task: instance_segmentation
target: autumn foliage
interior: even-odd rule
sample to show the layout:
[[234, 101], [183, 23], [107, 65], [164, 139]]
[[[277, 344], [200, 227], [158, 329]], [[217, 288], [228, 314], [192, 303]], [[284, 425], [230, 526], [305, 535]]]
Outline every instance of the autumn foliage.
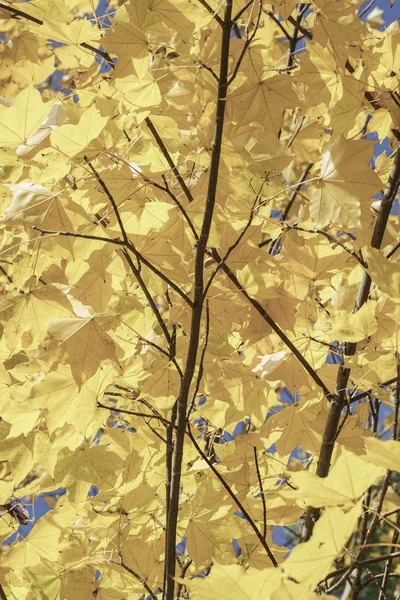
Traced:
[[[398, 416], [400, 400], [400, 272], [398, 188], [400, 179], [399, 23], [382, 27], [378, 10], [365, 18], [357, 1], [314, 0], [306, 4], [283, 0], [271, 5], [263, 0], [112, 0], [97, 7], [91, 0], [42, 0], [20, 3], [0, 1], [0, 175], [1, 209], [0, 472], [1, 600], [137, 600], [144, 598], [171, 600], [309, 600], [336, 595], [353, 600], [395, 598], [400, 529]], [[48, 511], [37, 519], [34, 511], [44, 504]]]

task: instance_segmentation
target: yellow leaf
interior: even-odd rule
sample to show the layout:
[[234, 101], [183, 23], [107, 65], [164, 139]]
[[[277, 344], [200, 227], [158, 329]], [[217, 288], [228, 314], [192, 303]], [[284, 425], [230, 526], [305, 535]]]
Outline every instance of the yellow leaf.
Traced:
[[114, 54], [118, 57], [116, 69], [116, 77], [124, 77], [124, 70], [132, 64], [140, 80], [144, 76], [148, 68], [149, 58], [149, 52], [148, 43], [144, 34], [139, 28], [129, 23], [118, 22], [103, 40], [102, 44], [109, 53]]
[[159, 87], [156, 81], [149, 75], [139, 80], [136, 74], [133, 75], [116, 79], [114, 84], [116, 89], [122, 93], [124, 102], [136, 109], [147, 109], [160, 104], [161, 100], [161, 96]]
[[44, 380], [33, 386], [31, 393], [32, 405], [47, 412], [47, 424], [50, 434], [63, 427], [68, 423], [74, 426], [75, 430], [87, 438], [94, 437], [106, 417], [100, 410], [96, 410], [97, 400], [103, 401], [103, 393], [115, 374], [114, 369], [102, 369], [100, 366], [94, 376], [79, 389], [78, 385], [72, 376], [69, 366], [59, 364], [57, 370], [45, 375]]
[[375, 284], [376, 284], [381, 288], [382, 292], [388, 295], [394, 303], [400, 303], [400, 272], [399, 263], [390, 261], [384, 257], [380, 250], [373, 248], [367, 248], [366, 253], [366, 259], [368, 263], [368, 273]]
[[349, 228], [355, 228], [359, 226], [361, 213], [359, 202], [363, 202], [381, 190], [381, 183], [378, 176], [368, 167], [368, 163], [373, 153], [373, 142], [363, 140], [355, 141], [348, 141], [339, 136], [331, 143], [327, 145], [321, 159], [321, 174], [317, 190], [311, 201], [310, 208], [310, 215], [317, 228], [332, 223]]
[[400, 473], [400, 441], [390, 440], [384, 441], [374, 438], [365, 438], [365, 444], [367, 451], [366, 460], [371, 463]]
[[63, 125], [51, 134], [51, 144], [57, 149], [70, 157], [74, 157], [81, 152], [87, 151], [91, 148], [90, 143], [98, 137], [104, 128], [108, 120], [108, 116], [102, 117], [100, 112], [96, 107], [94, 103], [92, 106], [83, 112], [78, 125], [67, 124]]
[[12, 568], [18, 565], [19, 569], [40, 564], [43, 558], [53, 562], [58, 560], [59, 554], [59, 540], [61, 535], [61, 531], [52, 515], [48, 513], [41, 517], [27, 538], [10, 546], [5, 556], [2, 561], [2, 565]]
[[12, 148], [16, 148], [22, 144], [26, 144], [31, 137], [39, 129], [51, 110], [53, 105], [51, 102], [44, 103], [40, 94], [34, 86], [28, 86], [16, 96], [10, 108], [0, 107], [0, 146]]
[[98, 370], [102, 362], [108, 359], [117, 362], [115, 343], [110, 336], [93, 317], [89, 318], [80, 318], [58, 319], [51, 321], [48, 328], [48, 334], [52, 340], [57, 342], [62, 346], [71, 369], [72, 374], [79, 386], [90, 379]]
[[267, 79], [258, 81], [241, 86], [228, 97], [227, 108], [227, 112], [232, 121], [239, 126], [243, 126], [255, 122], [262, 124], [270, 135], [277, 135], [281, 126], [283, 117], [283, 110], [296, 107], [300, 103], [296, 94], [293, 89], [293, 80], [286, 75], [278, 75]]
[[339, 310], [334, 312], [331, 319], [331, 323], [332, 329], [328, 332], [330, 341], [336, 340], [340, 342], [358, 342], [374, 334], [377, 330], [377, 323], [375, 315], [375, 309], [376, 303], [369, 301], [364, 304], [356, 313], [350, 314], [344, 310]]
[[311, 505], [317, 508], [325, 506], [339, 506], [350, 507], [357, 503], [367, 489], [384, 474], [384, 469], [380, 466], [373, 466], [367, 464], [363, 457], [357, 455], [339, 445], [337, 452], [336, 459], [327, 477], [321, 478], [308, 471], [291, 473], [291, 482], [300, 489], [296, 491], [288, 490], [283, 491], [284, 496], [298, 499], [304, 506]]
[[230, 600], [234, 598], [237, 600], [255, 600], [255, 598], [266, 600], [270, 597], [270, 593], [279, 586], [281, 577], [278, 570], [266, 569], [261, 572], [254, 570], [246, 571], [238, 565], [224, 565], [214, 562], [209, 576], [205, 579], [199, 578], [185, 581], [190, 592], [190, 597], [194, 600]]
[[284, 571], [287, 576], [291, 577], [312, 591], [316, 586], [331, 570], [333, 561], [341, 554], [343, 548], [357, 524], [358, 519], [362, 510], [362, 500], [355, 506], [346, 512], [336, 507], [327, 508], [314, 527], [313, 534], [310, 540], [297, 546], [284, 564]]
[[13, 351], [22, 348], [27, 349], [32, 346], [36, 347], [38, 343], [44, 340], [49, 322], [55, 318], [62, 318], [71, 314], [71, 307], [65, 295], [54, 286], [48, 285], [33, 290], [29, 293], [5, 300], [0, 305], [0, 314], [5, 323], [4, 332], [8, 348]]

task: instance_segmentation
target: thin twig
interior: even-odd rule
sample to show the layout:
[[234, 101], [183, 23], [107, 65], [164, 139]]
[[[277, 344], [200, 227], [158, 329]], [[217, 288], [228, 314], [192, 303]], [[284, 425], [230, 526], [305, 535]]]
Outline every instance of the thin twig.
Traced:
[[[184, 579], [187, 571], [191, 564], [192, 564], [192, 560], [188, 559], [182, 567], [181, 569], [180, 576], [181, 579]], [[184, 583], [180, 582], [178, 585], [177, 589], [176, 600], [179, 600], [180, 597], [182, 592], [183, 588], [185, 585]]]
[[219, 78], [218, 76], [212, 68], [201, 60], [198, 60], [197, 63], [203, 68], [209, 72], [216, 81], [217, 83], [219, 82]]
[[210, 468], [228, 493], [239, 509], [243, 514], [256, 535], [271, 561], [274, 567], [279, 566], [265, 539], [257, 527], [254, 521], [224, 479], [210, 459], [203, 451], [197, 442], [191, 431], [190, 423], [188, 423], [187, 433], [196, 449], [199, 453], [202, 459], [206, 461]]
[[[299, 122], [295, 129], [295, 130], [292, 135], [287, 144], [286, 148], [290, 148], [293, 143], [301, 130], [305, 120], [305, 116], [302, 116], [299, 120]], [[307, 173], [308, 175], [309, 170], [311, 170], [313, 163], [311, 163], [308, 169]], [[304, 177], [303, 181], [306, 178]]]
[[0, 270], [3, 274], [8, 280], [10, 284], [11, 283], [12, 285], [13, 281], [12, 278], [8, 275], [7, 271], [0, 265]]
[[292, 15], [290, 15], [287, 20], [289, 22], [301, 32], [304, 36], [310, 40], [314, 39], [313, 38], [313, 34], [294, 19]]
[[390, 259], [397, 251], [400, 247], [400, 242], [398, 242], [388, 253], [386, 256], [386, 259]]
[[[378, 600], [382, 600], [387, 588], [389, 581], [390, 573], [391, 565], [392, 567], [393, 558], [390, 558], [386, 561], [381, 588]], [[392, 542], [391, 553], [394, 553], [397, 546], [397, 543], [399, 539], [400, 523], [400, 512], [397, 518], [395, 531], [393, 533]]]
[[129, 567], [124, 563], [121, 555], [119, 556], [120, 560], [118, 561], [110, 559], [111, 564], [112, 563], [120, 566], [134, 577], [141, 583], [152, 600], [158, 600], [155, 594], [151, 589], [147, 583], [144, 578], [142, 578], [139, 574]]
[[162, 176], [164, 181], [165, 187], [160, 186], [160, 189], [163, 189], [170, 197], [179, 209], [189, 226], [191, 230], [196, 241], [198, 241], [198, 235], [196, 230], [191, 220], [186, 211], [179, 201], [170, 189], [167, 182], [164, 173]]
[[371, 0], [367, 6], [360, 12], [358, 14], [359, 18], [361, 19], [372, 7], [375, 4], [376, 0]]
[[290, 224], [285, 225], [286, 228], [304, 232], [306, 233], [322, 235], [332, 243], [336, 244], [358, 261], [364, 269], [367, 269], [368, 267], [367, 263], [357, 253], [334, 237], [329, 233], [319, 229], [316, 230], [304, 228], [294, 224], [293, 225], [289, 223]]
[[179, 172], [170, 155], [163, 141], [159, 135], [153, 123], [149, 117], [146, 117], [145, 122], [147, 126], [154, 138], [159, 148], [165, 159], [175, 176], [182, 190], [189, 202], [193, 202], [193, 197], [190, 191]]
[[266, 178], [262, 184], [258, 193], [252, 205], [249, 218], [245, 226], [235, 241], [228, 249], [225, 254], [220, 263], [218, 263], [210, 277], [205, 287], [203, 296], [206, 297], [212, 283], [214, 279], [222, 265], [227, 261], [229, 257], [232, 253], [238, 246], [252, 223], [254, 216], [254, 209], [259, 201], [262, 190], [266, 182]]
[[[352, 563], [353, 569], [355, 565], [359, 564], [363, 566], [367, 566], [373, 564], [400, 557], [400, 550], [392, 553], [388, 554], [361, 561], [355, 559]], [[320, 586], [324, 581], [326, 581], [348, 571], [349, 567], [347, 566], [341, 568], [334, 571], [326, 576], [323, 581], [320, 582]], [[331, 589], [332, 588], [328, 588], [325, 593], [330, 593]]]
[[212, 252], [215, 259], [221, 264], [221, 268], [232, 282], [242, 294], [268, 324], [278, 336], [297, 359], [319, 388], [320, 387], [327, 399], [331, 401], [332, 395], [331, 393], [317, 373], [307, 361], [302, 354], [291, 341], [277, 324], [270, 316], [257, 300], [253, 299], [242, 286], [235, 275], [230, 269], [222, 260], [215, 248]]
[[212, 15], [218, 24], [222, 27], [223, 27], [224, 23], [222, 19], [221, 18], [207, 2], [206, 0], [198, 0], [201, 5]]
[[253, 447], [255, 462], [256, 469], [259, 486], [260, 492], [263, 508], [263, 538], [266, 539], [267, 527], [267, 515], [265, 498], [260, 470], [259, 471], [259, 466], [257, 452], [257, 448]]
[[[123, 255], [143, 292], [152, 310], [169, 346], [171, 343], [171, 338], [166, 325], [157, 306], [148, 289], [140, 273], [140, 262], [139, 264], [139, 268], [135, 266], [130, 256], [125, 247], [122, 250]], [[132, 248], [132, 244], [129, 239], [127, 234], [117, 205], [114, 198], [101, 176], [93, 166], [91, 162], [87, 156], [83, 156], [85, 161], [109, 200], [117, 219], [118, 224], [125, 244], [125, 246]]]
[[206, 316], [205, 333], [203, 345], [201, 354], [199, 364], [198, 372], [194, 389], [192, 396], [192, 400], [189, 407], [187, 415], [187, 420], [189, 420], [190, 416], [195, 404], [195, 400], [199, 390], [204, 371], [204, 364], [205, 356], [208, 344], [210, 328], [210, 318], [209, 303], [206, 299]]
[[254, 0], [248, 0], [248, 1], [238, 12], [233, 18], [232, 21], [232, 23], [236, 23], [240, 18], [245, 11], [254, 3]]
[[192, 311], [189, 341], [184, 372], [177, 401], [176, 433], [174, 443], [172, 462], [172, 470], [171, 493], [168, 515], [168, 526], [165, 549], [165, 560], [167, 564], [164, 586], [164, 600], [173, 600], [175, 585], [174, 581], [177, 526], [181, 485], [182, 464], [188, 402], [190, 389], [196, 366], [200, 336], [202, 315], [204, 300], [203, 296], [204, 286], [204, 266], [207, 244], [210, 234], [215, 205], [223, 137], [226, 101], [228, 90], [228, 73], [232, 24], [232, 8], [233, 0], [226, 0], [225, 4], [220, 56], [219, 81], [218, 85], [214, 135], [212, 146], [211, 162], [209, 170], [209, 179], [203, 219], [199, 240], [196, 247], [194, 271], [194, 305]]
[[228, 87], [232, 84], [236, 77], [240, 68], [242, 62], [247, 51], [257, 32], [259, 25], [262, 12], [262, 0], [259, 0], [259, 8], [254, 27], [251, 35], [246, 39], [240, 55], [237, 61], [232, 74], [227, 83]]
[[[38, 25], [43, 25], [43, 21], [37, 18], [32, 16], [25, 12], [8, 5], [0, 3], [0, 9], [10, 12], [13, 16], [17, 17], [21, 17], [26, 19]], [[109, 54], [105, 51], [96, 48], [90, 44], [83, 42], [78, 45], [84, 48], [89, 50], [94, 53], [99, 55], [105, 60], [114, 68], [114, 63], [111, 58]]]
[[291, 36], [283, 25], [281, 21], [279, 21], [279, 20], [272, 11], [268, 10], [265, 9], [264, 11], [274, 22], [281, 30], [288, 40], [290, 40]]
[[[330, 404], [328, 416], [326, 422], [316, 472], [319, 477], [326, 477], [329, 473], [335, 442], [335, 437], [340, 420], [341, 412], [346, 403], [346, 393], [351, 372], [350, 368], [341, 364], [339, 368], [337, 377], [335, 394]], [[372, 236], [371, 243], [372, 248], [380, 249], [388, 220], [400, 183], [400, 144], [396, 152], [386, 188], [383, 194], [378, 215]], [[371, 286], [371, 279], [367, 271], [364, 271], [361, 280], [355, 305], [354, 312], [358, 311], [368, 299]], [[305, 519], [303, 531], [303, 541], [307, 541], [312, 534], [313, 528], [320, 515], [320, 510], [309, 506]], [[345, 343], [345, 356], [352, 356], [356, 353], [357, 343]]]
[[127, 414], [133, 416], [151, 419], [156, 419], [160, 420], [163, 424], [170, 425], [170, 422], [159, 415], [148, 414], [142, 413], [138, 411], [133, 411], [116, 407], [110, 407], [105, 405], [98, 401], [97, 403], [97, 407], [105, 409], [109, 411], [123, 414]]
[[[396, 401], [395, 404], [392, 432], [392, 439], [396, 441], [398, 438], [398, 427], [400, 404], [400, 355], [398, 351], [396, 351], [397, 369]], [[393, 559], [388, 559], [385, 565], [383, 581], [378, 600], [383, 600], [384, 595], [388, 585], [390, 571]], [[392, 545], [391, 552], [395, 551], [399, 539], [400, 527], [400, 513], [398, 513], [395, 528], [392, 539]]]
[[48, 234], [92, 240], [106, 242], [129, 248], [134, 253], [137, 258], [173, 289], [176, 293], [182, 297], [189, 306], [193, 304], [190, 298], [171, 280], [161, 271], [156, 267], [144, 256], [137, 250], [132, 242], [128, 238], [128, 242], [118, 239], [120, 238], [107, 238], [103, 236], [99, 236], [74, 232], [69, 232], [43, 229], [36, 226], [32, 226], [32, 229], [38, 231], [42, 234]]
[[151, 270], [161, 279], [168, 285], [191, 307], [193, 306], [193, 303], [189, 296], [176, 284], [168, 277], [161, 271], [156, 267], [140, 252], [136, 248], [133, 242], [129, 241], [125, 244], [127, 248], [128, 247], [140, 262], [144, 264]]

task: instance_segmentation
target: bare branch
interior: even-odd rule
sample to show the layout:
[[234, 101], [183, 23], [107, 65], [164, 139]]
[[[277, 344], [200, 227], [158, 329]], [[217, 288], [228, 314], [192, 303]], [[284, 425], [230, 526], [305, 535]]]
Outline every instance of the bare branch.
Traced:
[[197, 61], [200, 66], [209, 72], [216, 81], [218, 84], [219, 80], [219, 77], [211, 67], [202, 61], [200, 60]]
[[97, 403], [97, 407], [105, 409], [109, 411], [134, 416], [151, 419], [157, 419], [161, 421], [165, 425], [171, 425], [169, 421], [165, 419], [160, 415], [142, 413], [139, 411], [132, 411], [127, 409], [123, 409], [116, 406], [111, 407], [103, 404], [98, 401]]
[[144, 256], [137, 250], [132, 242], [128, 238], [127, 242], [123, 241], [118, 238], [107, 238], [103, 236], [99, 236], [74, 232], [69, 232], [43, 229], [36, 226], [32, 226], [32, 229], [38, 231], [42, 234], [49, 234], [70, 237], [86, 239], [111, 243], [120, 246], [125, 246], [131, 250], [140, 261], [144, 264], [173, 289], [176, 293], [182, 297], [189, 306], [193, 305], [191, 299], [171, 280], [161, 271], [156, 267]]
[[204, 361], [208, 343], [210, 327], [210, 323], [209, 304], [207, 299], [206, 302], [206, 321], [204, 341], [199, 363], [198, 375], [197, 375], [195, 387], [192, 395], [192, 399], [187, 415], [188, 420], [192, 411], [194, 407], [195, 401], [200, 385], [203, 375], [204, 365]]
[[365, 8], [358, 13], [359, 18], [361, 19], [372, 7], [375, 4], [376, 0], [371, 0]]
[[[355, 560], [353, 566], [359, 564], [362, 566], [367, 566], [373, 564], [400, 557], [400, 550], [389, 554], [376, 557], [362, 561]], [[327, 575], [323, 581], [327, 581], [329, 579], [333, 578], [346, 572], [350, 567], [346, 566], [338, 569]], [[325, 593], [330, 593], [332, 588], [328, 588]]]
[[290, 15], [287, 20], [289, 22], [297, 29], [307, 38], [311, 41], [313, 39], [313, 35], [310, 31], [305, 28]]
[[[381, 588], [378, 600], [383, 600], [385, 592], [387, 588], [389, 581], [391, 566], [392, 568], [393, 558], [391, 557], [386, 561]], [[395, 553], [399, 538], [400, 524], [400, 512], [397, 518], [395, 531], [393, 532], [392, 541], [392, 546], [390, 552], [391, 554]], [[361, 587], [365, 586], [359, 586], [361, 591]]]
[[248, 0], [248, 2], [243, 6], [233, 18], [232, 21], [232, 23], [236, 24], [237, 22], [244, 13], [254, 2], [254, 0]]
[[273, 11], [268, 10], [264, 10], [264, 11], [274, 22], [281, 30], [288, 40], [290, 40], [291, 36], [283, 25], [281, 21], [277, 18], [273, 12]]
[[400, 247], [400, 242], [398, 242], [388, 253], [386, 256], [387, 259], [390, 259], [397, 251]]
[[165, 175], [162, 175], [165, 185], [165, 189], [161, 186], [159, 187], [167, 193], [179, 209], [189, 226], [193, 234], [195, 240], [198, 241], [198, 235], [196, 230], [191, 220], [186, 211], [179, 201], [170, 189], [166, 180]]

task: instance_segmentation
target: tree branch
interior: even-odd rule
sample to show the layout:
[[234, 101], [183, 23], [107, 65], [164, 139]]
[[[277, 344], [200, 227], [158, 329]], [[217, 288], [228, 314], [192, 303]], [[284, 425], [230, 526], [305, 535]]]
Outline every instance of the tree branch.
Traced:
[[224, 26], [224, 22], [208, 3], [206, 0], [198, 0], [198, 1], [214, 18], [219, 25], [223, 28]]
[[[336, 384], [336, 391], [331, 403], [324, 431], [319, 458], [317, 465], [316, 474], [321, 477], [326, 477], [329, 472], [336, 434], [340, 419], [341, 412], [346, 403], [346, 395], [351, 369], [342, 364], [339, 368]], [[371, 243], [372, 248], [380, 249], [386, 226], [400, 183], [400, 145], [399, 145], [394, 159], [387, 186], [383, 194], [379, 211], [372, 236]], [[354, 309], [356, 313], [368, 299], [371, 286], [371, 279], [367, 271], [363, 272]], [[311, 537], [314, 525], [320, 515], [320, 510], [310, 507], [307, 512], [303, 532], [303, 541], [307, 541]], [[356, 353], [357, 343], [345, 343], [345, 356], [352, 356]]]
[[271, 561], [274, 567], [279, 566], [265, 539], [265, 535], [263, 536], [256, 525], [254, 521], [226, 482], [223, 477], [218, 471], [215, 466], [205, 454], [197, 442], [191, 431], [190, 424], [188, 423], [187, 433], [196, 449], [199, 453], [202, 459], [206, 461], [209, 466], [229, 495], [243, 514], [256, 535]]
[[267, 10], [265, 9], [264, 11], [273, 21], [281, 30], [288, 40], [290, 40], [291, 36], [283, 25], [281, 21], [279, 21], [279, 17], [278, 19], [273, 12], [274, 11]]
[[124, 246], [122, 250], [123, 255], [145, 296], [152, 310], [169, 346], [171, 345], [171, 338], [166, 325], [157, 306], [152, 297], [140, 273], [140, 269], [135, 266], [125, 247], [133, 247], [128, 237], [117, 205], [112, 194], [111, 193], [102, 178], [92, 164], [88, 157], [84, 156], [85, 161], [109, 200], [117, 219], [118, 224], [124, 241]]
[[[392, 556], [386, 560], [386, 561], [381, 588], [378, 600], [383, 600], [389, 581], [390, 574], [390, 570], [392, 565], [393, 560]], [[393, 554], [395, 551], [398, 545], [400, 526], [400, 512], [397, 518], [395, 531], [393, 533], [392, 541], [392, 545], [390, 553]], [[360, 588], [361, 591], [361, 585]]]
[[[32, 16], [25, 12], [0, 2], [0, 9], [7, 11], [15, 17], [19, 17], [24, 18], [38, 25], [42, 25], [45, 23], [43, 21], [37, 18]], [[109, 54], [105, 51], [96, 48], [90, 44], [83, 42], [78, 45], [84, 48], [101, 56], [105, 60], [114, 68], [114, 63], [111, 58]]]
[[333, 397], [331, 393], [317, 373], [306, 360], [301, 353], [265, 310], [258, 301], [250, 297], [246, 290], [242, 286], [234, 274], [226, 264], [224, 264], [217, 251], [214, 249], [212, 253], [215, 259], [221, 264], [221, 268], [232, 282], [248, 301], [268, 324], [283, 342], [302, 365], [305, 370], [321, 390], [329, 401]]
[[259, 26], [262, 10], [262, 0], [259, 0], [259, 8], [255, 23], [254, 28], [251, 35], [246, 39], [240, 55], [235, 66], [232, 74], [227, 83], [228, 87], [230, 86], [235, 79], [239, 70], [244, 57], [249, 47], [255, 36]]
[[192, 308], [193, 303], [192, 300], [171, 280], [161, 271], [156, 267], [144, 256], [137, 250], [132, 242], [128, 240], [127, 242], [123, 241], [118, 238], [109, 238], [89, 234], [85, 234], [74, 232], [67, 232], [43, 229], [36, 226], [32, 226], [32, 229], [38, 231], [42, 234], [50, 234], [78, 238], [107, 242], [120, 246], [129, 248], [134, 253], [136, 257], [166, 283]]
[[204, 366], [204, 361], [208, 343], [210, 327], [210, 320], [209, 307], [208, 300], [206, 300], [206, 320], [204, 341], [199, 363], [199, 367], [194, 390], [192, 396], [192, 400], [190, 404], [189, 409], [187, 413], [187, 420], [188, 420], [193, 409], [195, 401], [200, 385], [203, 376]]
[[264, 493], [262, 480], [260, 472], [259, 467], [257, 452], [257, 448], [253, 447], [255, 462], [256, 469], [259, 486], [263, 509], [263, 536], [264, 540], [266, 539], [267, 527], [267, 518], [266, 505]]
[[[188, 569], [192, 563], [192, 559], [188, 559], [184, 565], [182, 566], [180, 574], [180, 577], [182, 580], [185, 576]], [[184, 586], [186, 584], [182, 583], [178, 583], [177, 591], [176, 600], [179, 600]]]
[[102, 408], [109, 411], [123, 414], [127, 414], [133, 416], [151, 419], [158, 419], [165, 424], [170, 424], [167, 420], [162, 418], [162, 417], [151, 414], [147, 414], [136, 411], [129, 410], [120, 408], [115, 406], [111, 407], [105, 405], [100, 402], [97, 402], [97, 407]]
[[152, 600], [158, 600], [156, 596], [147, 583], [140, 575], [129, 567], [124, 563], [121, 555], [120, 554], [120, 559], [121, 560], [117, 561], [110, 559], [111, 564], [112, 563], [120, 566], [134, 577], [141, 583]]
[[[355, 560], [353, 564], [358, 564], [358, 563], [362, 566], [366, 566], [388, 560], [400, 557], [400, 550], [389, 554], [376, 557], [362, 561]], [[350, 568], [347, 566], [341, 568], [334, 571], [326, 576], [323, 581], [327, 581], [329, 579], [333, 578], [346, 572]], [[330, 593], [331, 589], [332, 588], [328, 588], [324, 593]], [[318, 585], [320, 585], [324, 582], [322, 582]]]
[[354, 251], [343, 243], [338, 240], [329, 233], [319, 229], [314, 230], [305, 228], [296, 225], [286, 224], [287, 229], [291, 229], [304, 232], [306, 233], [322, 235], [332, 243], [336, 244], [358, 261], [364, 269], [367, 269], [368, 267], [367, 263]]
[[168, 516], [168, 527], [166, 538], [165, 558], [167, 565], [164, 586], [164, 600], [173, 600], [174, 595], [175, 557], [177, 523], [178, 515], [184, 440], [186, 427], [186, 417], [189, 393], [196, 365], [199, 342], [203, 306], [204, 276], [203, 270], [207, 244], [210, 232], [216, 198], [216, 194], [223, 135], [226, 99], [228, 88], [228, 72], [230, 45], [230, 38], [232, 26], [232, 0], [226, 0], [225, 5], [221, 45], [219, 79], [214, 133], [207, 195], [203, 220], [199, 240], [196, 248], [194, 282], [194, 306], [192, 310], [189, 344], [184, 372], [177, 402], [176, 431], [172, 461], [171, 495]]
[[159, 135], [154, 125], [149, 117], [146, 117], [145, 122], [147, 126], [154, 138], [165, 159], [175, 176], [180, 186], [188, 201], [191, 202], [193, 201], [193, 197], [190, 191], [179, 172], [170, 155], [163, 141]]
[[248, 0], [248, 2], [244, 5], [232, 19], [232, 23], [236, 24], [237, 22], [244, 13], [254, 2], [254, 0]]
[[256, 197], [253, 203], [249, 218], [245, 226], [239, 235], [236, 240], [228, 249], [225, 254], [220, 263], [218, 263], [210, 277], [205, 287], [203, 296], [206, 297], [209, 289], [222, 264], [225, 264], [229, 257], [232, 253], [238, 246], [252, 223], [254, 216], [254, 209], [258, 202], [263, 188], [265, 184], [266, 180], [264, 180]]

